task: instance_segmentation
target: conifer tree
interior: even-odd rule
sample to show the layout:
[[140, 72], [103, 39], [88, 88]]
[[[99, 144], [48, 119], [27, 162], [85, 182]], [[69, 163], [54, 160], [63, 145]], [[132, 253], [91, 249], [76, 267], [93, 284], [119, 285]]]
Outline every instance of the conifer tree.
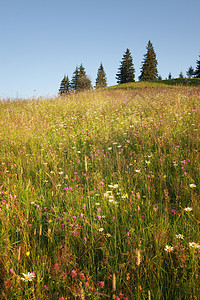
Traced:
[[144, 81], [156, 80], [158, 76], [157, 64], [156, 55], [152, 44], [150, 40], [149, 41], [147, 47], [147, 52], [144, 56], [144, 59], [142, 63], [141, 71], [141, 75], [139, 76], [139, 80]]
[[197, 64], [195, 72], [195, 78], [200, 78], [200, 54], [199, 56], [199, 60], [196, 61]]
[[133, 60], [129, 49], [127, 47], [127, 49], [124, 54], [122, 59], [121, 64], [116, 75], [117, 83], [120, 84], [124, 83], [133, 82], [135, 81], [135, 71], [133, 63]]
[[78, 89], [79, 91], [84, 89], [88, 89], [92, 88], [91, 80], [89, 78], [86, 74], [85, 68], [84, 68], [82, 64], [81, 64], [79, 68], [78, 84]]
[[77, 66], [73, 74], [71, 82], [71, 85], [74, 91], [79, 91], [84, 89], [88, 89], [92, 88], [91, 80], [89, 78], [86, 74], [85, 68], [84, 68], [82, 64], [81, 64], [79, 68]]
[[71, 82], [71, 86], [74, 91], [78, 90], [78, 85], [79, 71], [78, 67], [76, 65], [76, 68], [74, 72], [73, 73], [73, 74]]
[[187, 71], [186, 74], [188, 78], [192, 78], [195, 74], [195, 72], [192, 66], [190, 66]]
[[70, 91], [70, 82], [67, 74], [67, 78], [66, 75], [64, 75], [64, 77], [62, 81], [61, 82], [59, 92], [61, 95], [65, 93], [71, 92]]
[[107, 85], [107, 81], [106, 74], [103, 67], [102, 63], [101, 63], [97, 73], [96, 83], [95, 88], [99, 88], [106, 87]]

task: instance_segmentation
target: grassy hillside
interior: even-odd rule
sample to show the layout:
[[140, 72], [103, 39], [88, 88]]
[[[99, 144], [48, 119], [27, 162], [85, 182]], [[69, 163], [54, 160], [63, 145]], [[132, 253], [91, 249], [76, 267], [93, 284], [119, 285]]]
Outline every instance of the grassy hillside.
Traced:
[[0, 283], [1, 299], [130, 299], [198, 299], [200, 292], [199, 275], [200, 236], [199, 232], [200, 214], [199, 202], [200, 198], [199, 122], [200, 87], [184, 87], [152, 86], [148, 84], [137, 89], [112, 89], [92, 91], [49, 100], [38, 100], [7, 102], [1, 102], [0, 119], [1, 160], [0, 169], [1, 198], [0, 207], [0, 264], [1, 270]]

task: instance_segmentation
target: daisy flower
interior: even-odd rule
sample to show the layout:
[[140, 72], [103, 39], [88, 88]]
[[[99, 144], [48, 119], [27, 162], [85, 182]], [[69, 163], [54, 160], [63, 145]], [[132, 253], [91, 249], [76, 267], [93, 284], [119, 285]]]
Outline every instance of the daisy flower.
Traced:
[[194, 242], [190, 242], [189, 245], [190, 247], [195, 248], [200, 248], [200, 245]]
[[190, 207], [186, 207], [184, 210], [188, 212], [192, 211], [192, 208]]
[[192, 183], [193, 184], [190, 184], [191, 189], [192, 188], [196, 188], [196, 185]]
[[164, 249], [165, 251], [170, 253], [175, 249], [171, 246], [166, 245]]
[[35, 273], [33, 272], [29, 272], [26, 274], [27, 273], [23, 273], [21, 274], [25, 277], [23, 278], [21, 278], [21, 280], [26, 281], [32, 281], [33, 278], [35, 278]]

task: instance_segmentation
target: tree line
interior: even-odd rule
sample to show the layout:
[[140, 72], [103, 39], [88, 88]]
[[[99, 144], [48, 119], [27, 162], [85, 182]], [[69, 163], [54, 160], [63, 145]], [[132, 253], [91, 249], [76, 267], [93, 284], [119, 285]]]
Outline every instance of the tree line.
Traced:
[[[86, 73], [85, 69], [82, 64], [74, 70], [71, 81], [70, 81], [68, 76], [64, 75], [64, 77], [61, 82], [59, 92], [61, 95], [67, 93], [73, 92], [77, 92], [86, 89], [92, 89], [92, 83], [90, 79]], [[141, 72], [139, 78], [138, 76], [139, 81], [145, 81], [162, 80], [161, 76], [158, 75], [156, 53], [155, 53], [153, 45], [149, 39], [146, 49], [147, 50], [144, 56], [141, 66]], [[129, 49], [127, 48], [123, 55], [116, 77], [117, 83], [120, 84], [132, 82], [135, 82], [135, 70], [131, 53]], [[107, 80], [105, 71], [101, 62], [97, 72], [97, 76], [95, 84], [95, 88], [101, 88], [107, 86]], [[186, 75], [190, 78], [200, 78], [200, 54], [197, 62], [196, 70], [191, 66], [187, 69]], [[168, 79], [171, 79], [172, 77], [171, 73], [169, 73]], [[183, 78], [182, 71], [178, 76]]]

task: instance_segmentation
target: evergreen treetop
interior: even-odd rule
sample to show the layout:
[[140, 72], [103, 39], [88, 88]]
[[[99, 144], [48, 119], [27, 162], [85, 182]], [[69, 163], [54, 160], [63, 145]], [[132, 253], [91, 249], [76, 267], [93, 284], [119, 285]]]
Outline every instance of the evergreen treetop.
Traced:
[[102, 63], [101, 63], [99, 68], [98, 69], [97, 75], [95, 88], [97, 88], [106, 87], [107, 85], [107, 81], [106, 74], [103, 67]]
[[120, 84], [124, 83], [133, 82], [135, 81], [135, 71], [133, 63], [133, 60], [129, 49], [127, 47], [127, 49], [124, 54], [122, 59], [121, 64], [118, 70], [119, 70], [117, 74], [116, 75], [117, 83]]
[[67, 74], [67, 78], [66, 75], [64, 75], [64, 77], [62, 81], [61, 82], [59, 92], [61, 95], [65, 93], [71, 92], [70, 91], [70, 82]]
[[196, 61], [197, 64], [195, 72], [195, 78], [200, 78], [200, 54], [199, 56], [199, 60]]
[[139, 76], [139, 80], [144, 81], [156, 80], [158, 77], [157, 63], [158, 64], [156, 57], [156, 54], [154, 50], [153, 46], [150, 40], [149, 41], [147, 47], [147, 52], [144, 56], [144, 59], [142, 63], [141, 71], [141, 75]]

